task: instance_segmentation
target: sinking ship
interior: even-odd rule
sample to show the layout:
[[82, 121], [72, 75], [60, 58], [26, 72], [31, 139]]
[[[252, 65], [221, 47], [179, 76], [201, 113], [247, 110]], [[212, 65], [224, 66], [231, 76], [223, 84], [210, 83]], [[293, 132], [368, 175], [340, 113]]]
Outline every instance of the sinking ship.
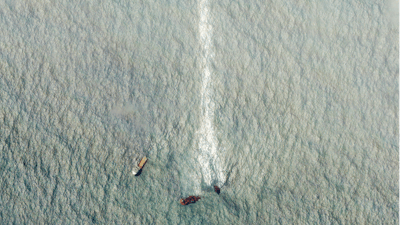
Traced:
[[200, 199], [201, 199], [201, 197], [195, 196], [189, 196], [188, 198], [182, 199], [184, 198], [180, 199], [180, 203], [183, 205], [187, 205], [193, 203], [194, 203]]

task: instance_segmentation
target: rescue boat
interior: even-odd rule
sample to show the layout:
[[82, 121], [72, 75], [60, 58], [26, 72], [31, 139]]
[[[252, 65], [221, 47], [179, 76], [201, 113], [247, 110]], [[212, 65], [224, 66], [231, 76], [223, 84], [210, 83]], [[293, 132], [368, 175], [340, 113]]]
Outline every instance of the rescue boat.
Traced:
[[140, 161], [138, 165], [134, 165], [132, 169], [132, 174], [134, 175], [138, 175], [140, 174], [142, 169], [146, 163], [147, 162], [147, 158], [145, 157], [143, 157]]

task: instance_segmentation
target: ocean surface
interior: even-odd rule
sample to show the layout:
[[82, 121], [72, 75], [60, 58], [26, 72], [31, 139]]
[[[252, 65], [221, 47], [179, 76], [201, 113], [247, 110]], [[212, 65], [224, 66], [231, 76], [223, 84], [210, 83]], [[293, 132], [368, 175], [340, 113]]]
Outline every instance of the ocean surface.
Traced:
[[[399, 224], [399, 26], [398, 1], [349, 0], [235, 0], [150, 0], [48, 1], [0, 0], [0, 224]], [[132, 168], [143, 155], [149, 159], [140, 176], [132, 176]], [[200, 196], [200, 201], [183, 207], [178, 201], [191, 195]], [[221, 187], [220, 195], [214, 192], [213, 185]]]

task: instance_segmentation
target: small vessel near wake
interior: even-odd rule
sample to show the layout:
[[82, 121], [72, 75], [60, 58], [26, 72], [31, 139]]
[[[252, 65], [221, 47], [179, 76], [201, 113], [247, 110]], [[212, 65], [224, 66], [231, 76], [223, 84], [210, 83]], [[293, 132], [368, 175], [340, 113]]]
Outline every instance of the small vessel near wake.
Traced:
[[214, 186], [214, 190], [219, 196], [220, 192], [220, 188], [218, 186]]

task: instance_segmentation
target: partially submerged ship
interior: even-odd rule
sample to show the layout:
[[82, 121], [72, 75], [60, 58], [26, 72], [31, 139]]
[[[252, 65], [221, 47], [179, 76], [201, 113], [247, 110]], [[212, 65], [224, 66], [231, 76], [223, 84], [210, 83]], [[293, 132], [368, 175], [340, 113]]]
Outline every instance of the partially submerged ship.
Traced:
[[136, 176], [140, 175], [141, 173], [141, 171], [147, 161], [147, 158], [145, 157], [143, 157], [140, 161], [138, 165], [134, 165], [132, 169], [132, 174]]
[[184, 199], [180, 199], [180, 203], [183, 205], [187, 205], [193, 203], [194, 203], [200, 199], [201, 199], [200, 197], [196, 196], [189, 196], [188, 198]]

